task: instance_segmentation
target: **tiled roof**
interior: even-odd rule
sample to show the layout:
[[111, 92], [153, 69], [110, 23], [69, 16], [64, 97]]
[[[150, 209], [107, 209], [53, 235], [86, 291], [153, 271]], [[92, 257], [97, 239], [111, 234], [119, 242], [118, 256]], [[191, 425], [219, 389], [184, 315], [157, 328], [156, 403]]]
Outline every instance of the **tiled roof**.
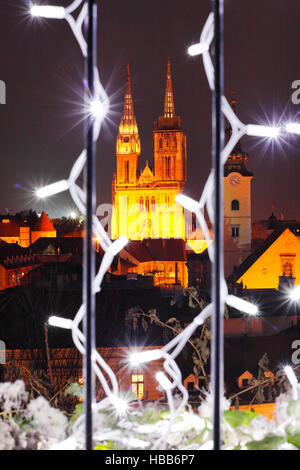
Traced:
[[140, 262], [155, 261], [179, 261], [186, 262], [185, 248], [185, 244], [184, 240], [180, 239], [145, 239], [141, 241], [131, 241], [125, 246], [124, 250], [126, 251]]
[[54, 232], [55, 230], [54, 226], [53, 225], [50, 221], [48, 217], [45, 212], [44, 213], [43, 211], [41, 216], [33, 228], [32, 231], [36, 231], [45, 232], [49, 231]]

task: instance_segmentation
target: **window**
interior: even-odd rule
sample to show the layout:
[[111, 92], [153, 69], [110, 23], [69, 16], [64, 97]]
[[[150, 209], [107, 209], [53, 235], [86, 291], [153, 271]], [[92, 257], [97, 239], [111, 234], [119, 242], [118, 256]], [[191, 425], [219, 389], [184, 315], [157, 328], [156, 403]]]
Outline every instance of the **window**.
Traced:
[[128, 159], [125, 163], [125, 182], [129, 182], [129, 162]]
[[188, 382], [187, 385], [187, 390], [190, 391], [194, 391], [195, 386], [194, 388], [194, 382]]
[[291, 262], [287, 261], [283, 264], [283, 276], [288, 277], [293, 277], [293, 271]]
[[249, 384], [249, 379], [248, 378], [244, 378], [243, 380], [242, 378], [242, 387], [247, 387]]
[[155, 212], [155, 199], [156, 198], [152, 197], [151, 202], [151, 211], [154, 212]]
[[140, 212], [143, 212], [144, 210], [143, 196], [142, 198], [141, 196], [140, 201]]
[[133, 375], [132, 376], [132, 381], [131, 388], [132, 392], [136, 395], [139, 400], [142, 400], [144, 397], [144, 378], [143, 374], [135, 374]]
[[231, 205], [231, 210], [234, 211], [238, 211], [240, 209], [240, 205], [238, 200], [234, 199], [236, 200], [232, 200]]
[[161, 150], [162, 146], [162, 139], [159, 139], [159, 147]]
[[232, 233], [232, 238], [238, 238], [239, 236], [239, 230], [240, 230], [239, 226], [233, 226], [231, 227]]
[[146, 204], [146, 211], [149, 212], [149, 199], [150, 198], [146, 197], [145, 206]]

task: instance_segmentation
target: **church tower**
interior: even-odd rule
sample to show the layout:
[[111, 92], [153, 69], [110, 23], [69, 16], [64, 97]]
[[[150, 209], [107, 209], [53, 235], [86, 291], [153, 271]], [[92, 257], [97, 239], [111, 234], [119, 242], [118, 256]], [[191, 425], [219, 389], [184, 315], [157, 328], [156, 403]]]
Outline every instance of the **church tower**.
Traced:
[[178, 181], [180, 185], [181, 189], [186, 181], [186, 137], [181, 127], [181, 117], [175, 114], [174, 98], [172, 85], [170, 59], [168, 60], [166, 82], [166, 87], [164, 105], [164, 114], [158, 117], [158, 119], [154, 124], [153, 136], [154, 140], [154, 172], [156, 180], [165, 181]]
[[[235, 265], [238, 266], [250, 254], [251, 248], [251, 182], [253, 175], [247, 168], [248, 154], [243, 151], [240, 140], [227, 158], [224, 168], [224, 237], [225, 271], [226, 275], [231, 274]], [[225, 129], [226, 141], [230, 139], [232, 132], [230, 124]], [[234, 111], [236, 106], [236, 99], [232, 98], [231, 104]]]
[[131, 83], [129, 63], [127, 63], [127, 73], [125, 94], [123, 114], [120, 123], [116, 146], [117, 168], [117, 184], [131, 185], [135, 185], [137, 181], [137, 176], [139, 172], [141, 147], [136, 120], [134, 113], [131, 87]]

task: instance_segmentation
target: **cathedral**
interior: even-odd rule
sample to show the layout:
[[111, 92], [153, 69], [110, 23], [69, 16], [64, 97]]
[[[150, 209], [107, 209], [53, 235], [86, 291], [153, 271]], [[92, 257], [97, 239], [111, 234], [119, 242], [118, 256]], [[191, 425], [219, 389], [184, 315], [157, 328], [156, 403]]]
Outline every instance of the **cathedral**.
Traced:
[[113, 180], [113, 190], [112, 195], [113, 209], [111, 239], [115, 239], [123, 235], [132, 240], [142, 240], [146, 238], [160, 238], [167, 239], [174, 238], [185, 239], [185, 225], [183, 208], [175, 202], [176, 195], [183, 190], [186, 179], [186, 136], [182, 129], [180, 116], [175, 113], [170, 61], [168, 61], [167, 68], [166, 85], [163, 116], [159, 116], [153, 127], [154, 165], [154, 169], [147, 163], [142, 171], [140, 167], [141, 146], [136, 119], [134, 114], [129, 65], [127, 65], [127, 76], [123, 114], [120, 122], [116, 148], [117, 170]]

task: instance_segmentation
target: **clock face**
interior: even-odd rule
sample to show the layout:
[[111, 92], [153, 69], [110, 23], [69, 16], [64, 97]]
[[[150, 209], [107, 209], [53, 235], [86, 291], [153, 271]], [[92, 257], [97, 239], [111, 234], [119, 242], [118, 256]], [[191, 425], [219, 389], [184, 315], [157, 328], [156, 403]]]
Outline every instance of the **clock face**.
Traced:
[[232, 175], [230, 179], [230, 184], [234, 186], [238, 185], [240, 183], [240, 179], [239, 175]]

